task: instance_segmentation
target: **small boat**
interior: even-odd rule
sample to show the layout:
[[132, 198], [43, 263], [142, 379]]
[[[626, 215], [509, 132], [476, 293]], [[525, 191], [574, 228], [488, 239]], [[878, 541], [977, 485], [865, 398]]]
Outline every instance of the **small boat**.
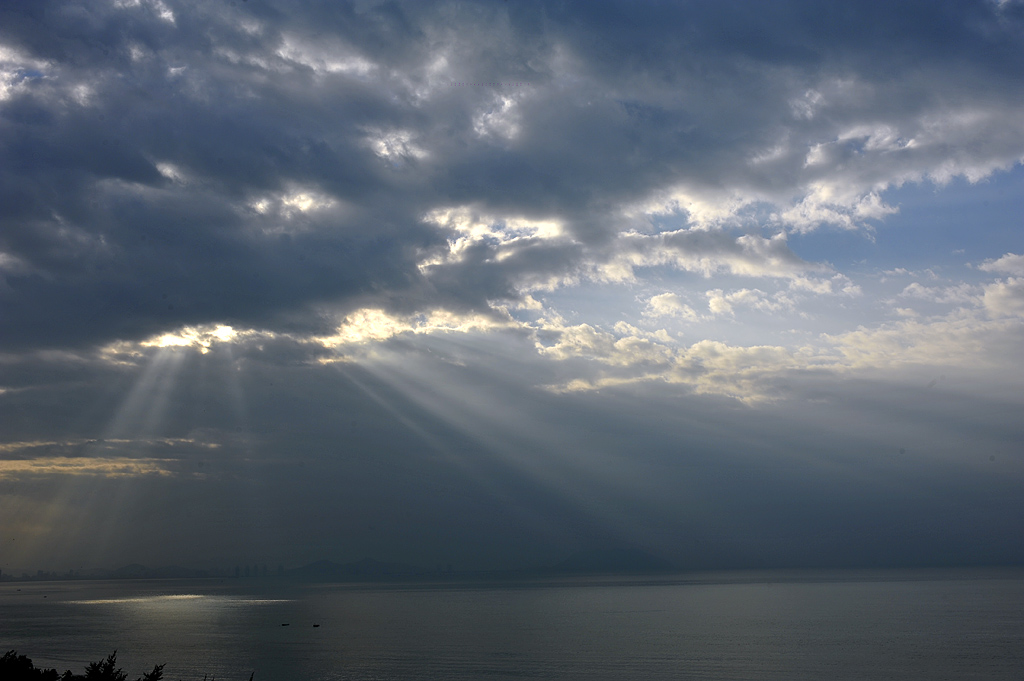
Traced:
[[286, 626], [290, 626], [290, 623], [282, 623], [281, 626], [286, 627]]
[[313, 628], [317, 628], [320, 627], [320, 624], [315, 624], [317, 623], [313, 624]]

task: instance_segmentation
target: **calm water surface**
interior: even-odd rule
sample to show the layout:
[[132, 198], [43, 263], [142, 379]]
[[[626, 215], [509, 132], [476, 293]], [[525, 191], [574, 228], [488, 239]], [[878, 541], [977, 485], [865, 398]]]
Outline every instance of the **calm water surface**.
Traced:
[[1024, 574], [976, 571], [952, 573], [832, 573], [785, 575], [779, 573], [700, 575], [658, 580], [592, 580], [504, 585], [423, 586], [341, 585], [273, 588], [236, 580], [16, 583], [0, 584], [0, 653], [13, 648], [42, 665], [77, 671], [117, 648], [119, 664], [134, 678], [158, 663], [166, 662], [165, 679], [198, 681], [205, 676], [244, 681], [255, 670], [255, 681], [335, 679], [369, 680], [570, 679], [617, 679], [940, 680], [1024, 678]]

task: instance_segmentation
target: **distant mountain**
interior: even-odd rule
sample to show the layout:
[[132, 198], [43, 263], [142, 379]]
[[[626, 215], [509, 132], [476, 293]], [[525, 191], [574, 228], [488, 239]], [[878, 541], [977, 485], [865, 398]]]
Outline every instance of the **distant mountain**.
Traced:
[[671, 571], [675, 568], [669, 561], [637, 549], [620, 549], [593, 550], [581, 552], [574, 554], [554, 567], [556, 572], [579, 573], [611, 573], [618, 574], [664, 572]]
[[424, 569], [408, 564], [383, 562], [366, 558], [359, 561], [342, 564], [335, 563], [327, 560], [322, 560], [297, 568], [285, 571], [285, 575], [291, 578], [306, 581], [370, 581], [409, 578], [420, 576], [428, 573]]
[[140, 564], [130, 564], [110, 571], [109, 577], [117, 579], [145, 578], [149, 576], [150, 568]]
[[198, 570], [173, 566], [153, 568], [138, 564], [131, 564], [111, 571], [106, 577], [116, 579], [162, 579], [207, 577], [209, 573], [204, 570]]

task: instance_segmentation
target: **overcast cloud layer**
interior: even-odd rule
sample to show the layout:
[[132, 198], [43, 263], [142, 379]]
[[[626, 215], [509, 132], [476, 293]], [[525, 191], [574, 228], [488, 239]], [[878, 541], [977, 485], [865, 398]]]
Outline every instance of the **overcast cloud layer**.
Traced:
[[474, 568], [548, 565], [579, 549], [635, 545], [685, 567], [1020, 563], [1024, 510], [1021, 409], [1024, 384], [1024, 4], [1013, 0], [890, 3], [348, 2], [114, 0], [101, 2], [5, 2], [0, 16], [0, 570], [148, 563], [204, 566], [373, 558]]

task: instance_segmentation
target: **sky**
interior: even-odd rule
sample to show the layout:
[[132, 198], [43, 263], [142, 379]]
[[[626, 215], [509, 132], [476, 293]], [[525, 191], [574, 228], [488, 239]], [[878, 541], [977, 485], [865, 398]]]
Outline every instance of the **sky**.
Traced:
[[9, 0], [0, 6], [0, 571], [63, 570], [131, 564], [212, 567], [374, 559], [469, 570], [528, 568], [555, 563], [578, 551], [635, 547], [687, 569], [1021, 564], [1024, 550], [1024, 4], [1018, 0], [659, 2], [525, 0], [429, 2], [222, 0]]

